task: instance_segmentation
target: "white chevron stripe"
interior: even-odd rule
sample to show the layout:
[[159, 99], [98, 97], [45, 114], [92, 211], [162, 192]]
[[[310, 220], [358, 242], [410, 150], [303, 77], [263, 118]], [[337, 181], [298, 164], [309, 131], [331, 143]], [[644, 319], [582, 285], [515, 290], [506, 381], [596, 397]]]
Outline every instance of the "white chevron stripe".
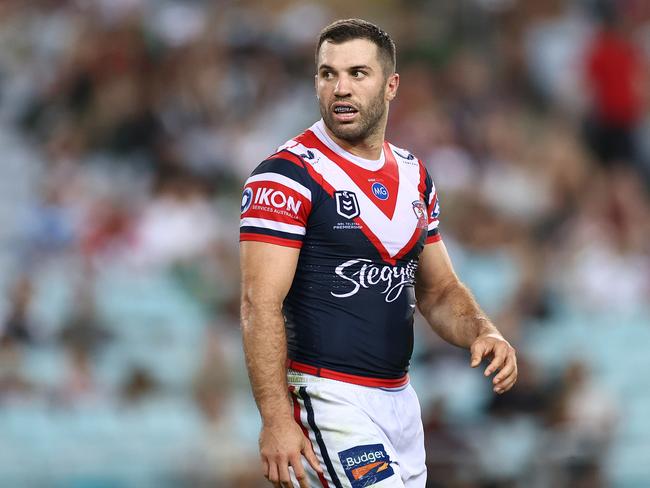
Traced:
[[240, 227], [249, 226], [273, 230], [300, 235], [305, 235], [306, 231], [305, 227], [261, 218], [246, 217], [246, 218], [241, 219]]
[[302, 195], [311, 201], [311, 191], [301, 184], [290, 178], [280, 174], [268, 172], [252, 176], [247, 180], [246, 184], [257, 182], [262, 182], [269, 181], [278, 183], [294, 190]]

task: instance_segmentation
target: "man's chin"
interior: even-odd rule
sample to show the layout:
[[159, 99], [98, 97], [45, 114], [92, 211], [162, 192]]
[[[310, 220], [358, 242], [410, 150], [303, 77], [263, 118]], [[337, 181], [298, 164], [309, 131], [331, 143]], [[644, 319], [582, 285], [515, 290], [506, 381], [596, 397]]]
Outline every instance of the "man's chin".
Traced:
[[357, 121], [343, 122], [329, 120], [328, 122], [326, 119], [326, 125], [337, 138], [349, 141], [355, 141], [362, 138], [362, 131], [360, 125]]

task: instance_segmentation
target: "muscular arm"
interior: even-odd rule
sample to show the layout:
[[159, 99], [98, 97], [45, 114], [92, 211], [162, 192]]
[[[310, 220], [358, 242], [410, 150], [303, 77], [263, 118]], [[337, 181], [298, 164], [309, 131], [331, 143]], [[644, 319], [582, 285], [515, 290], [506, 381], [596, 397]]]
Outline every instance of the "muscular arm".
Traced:
[[476, 368], [484, 357], [494, 357], [485, 371], [486, 377], [499, 369], [499, 374], [493, 379], [494, 389], [497, 393], [505, 392], [513, 386], [517, 376], [515, 351], [483, 312], [466, 286], [460, 281], [455, 273], [446, 249], [442, 241], [427, 245], [421, 255], [416, 280], [416, 294], [419, 310], [436, 333], [446, 341], [457, 346], [470, 349], [472, 354], [471, 366]]
[[270, 424], [292, 420], [290, 405], [287, 393], [286, 368], [287, 350], [284, 319], [282, 313], [282, 303], [291, 285], [294, 275], [299, 253], [298, 249], [257, 242], [241, 242], [241, 266], [242, 280], [241, 303], [241, 321], [244, 349], [249, 376], [254, 396], [264, 424]]
[[421, 255], [416, 284], [416, 295], [419, 310], [436, 333], [446, 341], [460, 347], [469, 348], [474, 341], [479, 335], [490, 333], [499, 334], [498, 330], [492, 324], [476, 302], [469, 290], [458, 278], [454, 271], [445, 247], [441, 240], [436, 243], [427, 245]]
[[307, 483], [300, 456], [304, 455], [315, 470], [322, 471], [310, 445], [292, 416], [286, 376], [287, 347], [282, 305], [292, 283], [299, 255], [298, 249], [259, 242], [241, 242], [241, 272], [242, 280], [241, 303], [241, 323], [244, 349], [248, 372], [253, 392], [262, 420], [262, 430], [260, 434], [260, 451], [263, 471], [266, 477], [278, 487], [290, 482], [288, 467], [292, 466], [302, 488]]

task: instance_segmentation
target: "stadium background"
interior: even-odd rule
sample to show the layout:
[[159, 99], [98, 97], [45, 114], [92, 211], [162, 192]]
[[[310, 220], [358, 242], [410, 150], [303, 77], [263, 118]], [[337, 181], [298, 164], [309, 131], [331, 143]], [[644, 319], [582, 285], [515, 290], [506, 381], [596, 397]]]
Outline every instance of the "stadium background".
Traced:
[[267, 486], [258, 473], [256, 444], [259, 420], [248, 388], [238, 329], [238, 210], [242, 180], [265, 155], [318, 118], [313, 88], [313, 43], [320, 28], [336, 18], [358, 16], [380, 23], [397, 41], [401, 89], [391, 108], [388, 138], [424, 159], [441, 194], [442, 233], [460, 275], [518, 350], [520, 375], [515, 391], [496, 398], [479, 372], [469, 369], [467, 353], [440, 342], [420, 323], [411, 376], [422, 402], [431, 487], [650, 487], [650, 315], [649, 202], [650, 146], [650, 84], [645, 71], [650, 57], [650, 4], [646, 1], [475, 0], [294, 2], [290, 1], [2, 0], [0, 10], [0, 487]]

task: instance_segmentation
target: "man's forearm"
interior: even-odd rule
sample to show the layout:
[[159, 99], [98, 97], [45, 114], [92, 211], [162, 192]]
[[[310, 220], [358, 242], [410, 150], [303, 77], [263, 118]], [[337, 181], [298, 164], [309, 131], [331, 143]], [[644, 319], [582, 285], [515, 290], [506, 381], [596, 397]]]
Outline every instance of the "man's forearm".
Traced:
[[270, 424], [292, 418], [291, 410], [287, 392], [286, 367], [287, 348], [284, 321], [280, 308], [254, 304], [245, 301], [242, 308], [242, 330], [244, 350], [248, 372], [254, 396], [264, 424]]
[[461, 347], [468, 348], [479, 335], [492, 334], [502, 336], [478, 305], [468, 288], [459, 281], [453, 281], [435, 293], [424, 294], [424, 298], [418, 301], [419, 308], [424, 317], [439, 336], [448, 342]]

